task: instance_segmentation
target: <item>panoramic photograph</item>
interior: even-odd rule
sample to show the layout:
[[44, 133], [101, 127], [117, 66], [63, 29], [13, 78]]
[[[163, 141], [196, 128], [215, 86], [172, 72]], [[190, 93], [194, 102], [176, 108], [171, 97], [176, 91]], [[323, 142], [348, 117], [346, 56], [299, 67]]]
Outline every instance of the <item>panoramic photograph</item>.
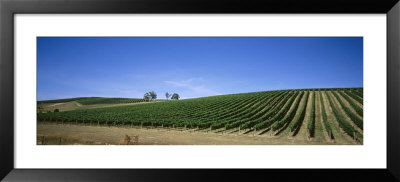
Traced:
[[37, 37], [37, 145], [363, 145], [363, 37]]

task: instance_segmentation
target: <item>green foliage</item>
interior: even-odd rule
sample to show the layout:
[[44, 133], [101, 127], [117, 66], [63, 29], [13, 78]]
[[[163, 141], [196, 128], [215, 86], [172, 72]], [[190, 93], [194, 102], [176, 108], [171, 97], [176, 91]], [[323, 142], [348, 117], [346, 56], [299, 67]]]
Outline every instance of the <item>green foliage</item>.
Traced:
[[154, 91], [150, 91], [149, 94], [151, 96], [151, 100], [153, 100], [157, 99], [157, 95]]
[[150, 101], [151, 99], [151, 97], [149, 93], [145, 93], [143, 97], [144, 100], [146, 101]]
[[262, 113], [266, 112], [268, 107], [271, 103], [270, 101], [277, 98], [277, 97], [282, 96], [284, 92], [273, 92], [270, 94], [260, 98], [260, 100], [253, 105], [249, 107], [245, 110], [239, 116], [235, 116], [235, 118], [232, 118], [228, 124], [225, 125], [226, 129], [229, 129], [238, 127], [243, 124], [254, 119], [257, 119], [261, 114]]
[[[207, 97], [195, 99], [189, 99], [173, 102], [162, 102], [145, 104], [92, 109], [61, 112], [51, 116], [60, 120], [66, 116], [74, 121], [77, 120], [95, 121], [101, 124], [110, 124], [116, 122], [123, 124], [128, 124], [150, 126], [157, 126], [161, 125], [165, 126], [174, 125], [175, 127], [184, 126], [184, 123], [187, 123], [188, 127], [209, 127], [214, 123], [221, 123], [226, 121], [230, 118], [236, 118], [246, 116], [243, 112], [249, 106], [260, 98], [268, 96], [269, 97], [272, 92], [256, 92], [258, 93], [234, 94], [228, 95]], [[38, 115], [38, 120], [49, 120], [45, 117], [51, 115]]]
[[180, 97], [179, 94], [175, 93], [173, 95], [172, 93], [171, 99], [174, 100], [179, 100]]
[[257, 124], [267, 120], [274, 116], [284, 105], [290, 97], [292, 94], [288, 92], [284, 92], [285, 94], [273, 99], [269, 105], [260, 112], [253, 116], [255, 117], [240, 126], [242, 129], [250, 128]]
[[[249, 114], [247, 111], [251, 110], [248, 108], [255, 108], [255, 107], [260, 104], [255, 104], [261, 99], [261, 102], [263, 102], [262, 100], [267, 99], [266, 97], [270, 98], [272, 96], [276, 94], [272, 91], [271, 94], [261, 94], [263, 95], [257, 94], [251, 97], [246, 103], [242, 103], [242, 105], [238, 107], [234, 108], [232, 108], [230, 113], [222, 114], [218, 116], [217, 117], [217, 119], [212, 119], [214, 120], [212, 126], [213, 129], [219, 129], [217, 128], [227, 127], [228, 130], [229, 128], [230, 127], [237, 127], [234, 125], [239, 123], [236, 123], [236, 121], [249, 118], [245, 118], [247, 114]], [[223, 118], [223, 122], [214, 122], [219, 118]]]
[[[40, 121], [58, 121], [83, 123], [92, 122], [104, 125], [129, 125], [148, 127], [169, 127], [204, 128], [219, 129], [223, 128], [230, 129], [236, 128], [247, 129], [255, 128], [258, 130], [267, 128], [273, 126], [275, 130], [288, 126], [292, 129], [298, 129], [304, 120], [309, 95], [312, 89], [301, 89], [305, 91], [295, 90], [284, 90], [223, 95], [165, 102], [155, 102], [143, 104], [119, 106], [112, 107], [49, 113], [38, 113], [36, 118]], [[315, 126], [315, 96], [316, 92], [314, 88], [310, 118], [307, 118], [308, 123], [307, 128], [314, 130]], [[321, 105], [322, 111], [323, 122], [327, 132], [331, 134], [331, 128], [328, 122], [324, 105]], [[115, 98], [101, 98], [107, 100], [102, 100], [98, 98], [89, 98], [86, 103], [111, 102], [109, 99], [118, 100]], [[322, 95], [323, 91], [320, 91], [320, 97], [321, 103], [323, 102]], [[79, 102], [86, 102], [82, 97]], [[143, 98], [138, 100], [143, 102]], [[297, 109], [299, 114], [296, 114]]]
[[345, 133], [352, 137], [353, 137], [355, 132], [358, 133], [351, 124], [349, 124], [338, 110], [334, 104], [329, 94], [326, 94], [330, 105], [332, 109], [332, 113], [333, 112], [335, 117], [338, 122], [340, 127], [345, 131]]
[[[343, 91], [349, 96], [361, 104], [363, 104], [363, 98], [358, 96], [352, 92], [347, 90]], [[341, 94], [344, 95], [346, 94]], [[346, 99], [349, 100], [351, 99]]]
[[[342, 100], [335, 91], [331, 93], [335, 96], [342, 108], [345, 112], [348, 117], [360, 128], [363, 129], [363, 123], [362, 119], [361, 119], [355, 114], [344, 104]], [[339, 93], [341, 93], [340, 90]]]
[[157, 98], [157, 94], [153, 91], [151, 91], [146, 93], [145, 92], [143, 99], [146, 101], [151, 101], [156, 99]]
[[314, 137], [315, 133], [315, 96], [316, 92], [314, 92], [312, 98], [312, 103], [311, 108], [310, 115], [307, 126], [307, 129], [310, 135], [310, 137]]
[[173, 94], [171, 94], [167, 92], [165, 94], [167, 101], [171, 96]]
[[323, 97], [322, 96], [322, 92], [320, 91], [319, 93], [320, 97], [321, 111], [323, 122], [325, 129], [328, 134], [329, 137], [332, 137], [332, 132], [330, 124], [328, 121], [325, 108], [324, 103]]
[[272, 125], [273, 132], [274, 131], [276, 131], [281, 128], [295, 116], [300, 102], [302, 100], [304, 93], [304, 91], [301, 91], [301, 94], [300, 94], [291, 108], [288, 112], [284, 114], [284, 117], [279, 120]]
[[361, 88], [357, 88], [359, 89], [353, 89], [350, 91], [359, 97], [363, 98], [363, 89]]
[[291, 131], [294, 131], [299, 128], [303, 121], [306, 113], [306, 109], [310, 92], [307, 92], [306, 97], [305, 95], [305, 99], [303, 99], [302, 106], [300, 109], [299, 114], [294, 118], [292, 122], [290, 122], [289, 127]]
[[271, 118], [267, 120], [261, 122], [255, 125], [254, 128], [258, 130], [266, 128], [272, 125], [275, 121], [279, 121], [280, 120], [285, 116], [286, 112], [288, 112], [294, 100], [297, 96], [300, 93], [298, 92], [293, 93], [295, 94], [291, 93], [292, 97], [286, 102], [282, 109], [280, 109], [278, 113]]
[[[346, 100], [357, 113], [358, 114], [361, 116], [363, 116], [363, 108], [362, 108], [359, 106], [345, 94], [341, 92], [339, 92]], [[350, 92], [345, 92], [350, 94], [352, 93]], [[362, 99], [361, 102], [362, 104]], [[355, 97], [357, 97], [356, 95]]]

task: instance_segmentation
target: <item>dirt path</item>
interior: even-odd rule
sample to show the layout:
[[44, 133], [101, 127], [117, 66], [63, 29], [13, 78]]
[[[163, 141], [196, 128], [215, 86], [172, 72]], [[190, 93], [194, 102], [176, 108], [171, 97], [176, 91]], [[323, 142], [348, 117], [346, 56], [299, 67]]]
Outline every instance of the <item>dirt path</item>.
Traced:
[[[288, 140], [287, 137], [283, 138], [279, 138], [264, 136], [254, 136], [251, 134], [240, 135], [234, 134], [221, 134], [210, 132], [187, 130], [180, 131], [177, 129], [172, 130], [165, 128], [153, 129], [121, 127], [90, 126], [46, 123], [42, 122], [37, 124], [37, 143], [41, 145], [41, 138], [45, 136], [45, 144], [51, 144], [56, 145], [60, 144], [67, 145], [79, 144], [110, 145], [115, 145], [124, 144], [125, 134], [131, 137], [138, 136], [138, 144], [141, 145], [279, 145], [320, 145], [341, 144], [339, 143], [324, 142], [318, 141], [310, 141], [299, 139]], [[342, 144], [353, 144], [351, 143], [341, 143]]]
[[306, 112], [305, 115], [304, 120], [303, 120], [299, 130], [296, 136], [294, 137], [300, 137], [304, 139], [304, 140], [308, 140], [308, 132], [307, 128], [308, 122], [310, 118], [312, 102], [312, 97], [315, 92], [311, 91], [310, 92], [307, 103], [305, 111]]
[[54, 107], [58, 105], [65, 104], [63, 103], [55, 103], [57, 104], [52, 104], [48, 106], [50, 107]]
[[334, 137], [335, 143], [337, 142], [340, 143], [354, 143], [353, 139], [344, 132], [339, 126], [338, 122], [337, 122], [335, 117], [330, 106], [327, 96], [327, 91], [324, 91], [322, 95], [324, 102], [320, 104], [324, 104], [327, 116], [328, 122], [330, 123], [332, 131], [332, 133]]
[[311, 139], [320, 142], [331, 142], [331, 140], [328, 135], [324, 126], [322, 116], [322, 112], [320, 96], [320, 92], [313, 92], [316, 94], [315, 97], [315, 136]]

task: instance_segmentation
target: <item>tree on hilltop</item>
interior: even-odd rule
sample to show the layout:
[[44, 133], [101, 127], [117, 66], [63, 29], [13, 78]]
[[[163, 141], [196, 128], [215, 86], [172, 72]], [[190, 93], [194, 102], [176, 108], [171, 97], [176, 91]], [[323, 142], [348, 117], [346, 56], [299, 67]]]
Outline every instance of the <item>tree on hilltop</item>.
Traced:
[[167, 91], [165, 94], [167, 101], [171, 95], [171, 93], [170, 95]]
[[151, 97], [151, 100], [155, 100], [157, 98], [157, 94], [153, 91], [149, 92], [149, 93]]
[[153, 91], [151, 91], [146, 93], [145, 92], [143, 99], [146, 101], [151, 101], [156, 99], [157, 98], [157, 94]]
[[175, 100], [179, 100], [180, 97], [179, 94], [175, 93], [171, 96], [171, 99]]
[[149, 93], [145, 93], [143, 99], [146, 101], [150, 101], [151, 99], [151, 97]]

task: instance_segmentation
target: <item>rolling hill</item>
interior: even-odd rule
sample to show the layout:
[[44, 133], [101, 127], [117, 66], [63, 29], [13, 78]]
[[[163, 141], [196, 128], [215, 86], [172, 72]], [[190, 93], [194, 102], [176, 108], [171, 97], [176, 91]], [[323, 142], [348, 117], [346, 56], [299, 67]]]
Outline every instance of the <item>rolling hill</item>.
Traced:
[[[362, 143], [363, 139], [363, 88], [331, 88], [329, 89], [303, 89], [268, 91], [223, 95], [181, 100], [162, 101], [144, 104], [87, 109], [60, 112], [38, 113], [37, 117], [38, 121], [47, 121], [61, 123], [71, 123], [92, 125], [137, 127], [180, 128], [185, 131], [190, 129], [202, 131], [249, 134], [253, 135], [284, 136], [306, 135], [310, 138], [319, 137], [332, 139], [339, 138], [350, 138]], [[63, 100], [41, 101], [37, 103], [54, 103], [75, 101], [84, 104], [144, 102], [140, 99], [90, 98], [76, 98]]]
[[52, 100], [48, 100], [40, 101], [36, 102], [39, 104], [52, 103], [62, 103], [75, 101], [79, 103], [84, 105], [103, 104], [107, 104], [126, 103], [132, 103], [141, 102], [145, 101], [143, 99], [131, 98], [114, 98], [96, 97], [79, 97], [75, 98], [61, 99]]

